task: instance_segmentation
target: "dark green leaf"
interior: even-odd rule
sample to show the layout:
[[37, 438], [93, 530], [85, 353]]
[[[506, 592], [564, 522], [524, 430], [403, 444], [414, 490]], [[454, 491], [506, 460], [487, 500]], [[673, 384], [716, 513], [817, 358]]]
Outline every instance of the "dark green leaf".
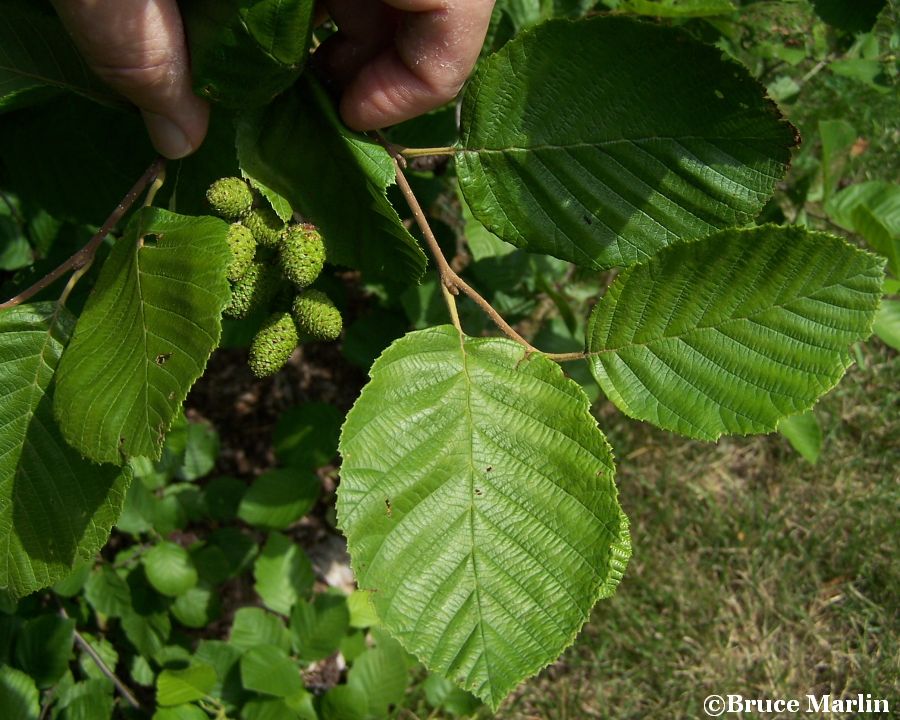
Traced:
[[643, 15], [659, 17], [701, 17], [725, 14], [730, 14], [736, 10], [731, 0], [621, 0], [618, 7], [622, 11]]
[[40, 712], [39, 693], [34, 681], [29, 675], [8, 665], [0, 665], [0, 706], [3, 710], [4, 720], [38, 720]]
[[850, 363], [849, 344], [869, 337], [880, 294], [883, 260], [854, 248], [837, 237], [793, 227], [765, 226], [746, 230], [727, 230], [701, 241], [671, 246], [646, 263], [629, 268], [619, 275], [591, 316], [587, 333], [591, 369], [606, 394], [625, 414], [692, 437], [714, 440], [724, 433], [772, 432], [780, 418], [809, 409], [816, 399], [836, 384]]
[[109, 565], [102, 565], [95, 569], [86, 584], [85, 593], [86, 598], [96, 612], [111, 617], [121, 617], [131, 609], [131, 593], [127, 582]]
[[202, 583], [181, 594], [176, 598], [171, 607], [171, 613], [178, 622], [186, 627], [199, 629], [206, 627], [219, 617], [221, 611], [219, 594], [214, 588]]
[[281, 647], [261, 644], [251, 648], [241, 657], [240, 664], [242, 683], [246, 689], [265, 694], [283, 697], [294, 695], [304, 690], [303, 682], [299, 668]]
[[154, 158], [154, 152], [139, 114], [100, 106], [84, 98], [66, 94], [35, 107], [25, 108], [0, 116], [0, 166], [5, 171], [4, 185], [15, 188], [21, 199], [27, 199], [59, 219], [99, 226], [112, 211]]
[[230, 644], [242, 650], [247, 650], [257, 645], [273, 645], [287, 652], [291, 644], [290, 634], [280, 618], [260, 608], [246, 607], [238, 610], [235, 615], [230, 635]]
[[342, 125], [329, 99], [313, 80], [305, 77], [295, 88], [259, 112], [245, 115], [239, 123], [238, 136], [239, 158], [243, 171], [285, 197], [294, 209], [319, 227], [326, 245], [328, 262], [360, 269], [375, 276], [401, 280], [418, 280], [425, 269], [425, 256], [387, 199], [386, 188], [394, 182], [394, 165], [386, 150], [373, 141], [349, 131]]
[[620, 18], [599, 17], [578, 22], [551, 21], [521, 34], [483, 64], [471, 79], [462, 104], [462, 138], [456, 156], [461, 187], [475, 216], [501, 238], [530, 251], [547, 253], [594, 269], [633, 264], [674, 241], [705, 236], [718, 228], [746, 223], [755, 217], [786, 170], [797, 135], [744, 67], [723, 58], [717, 49], [700, 44], [679, 30]]
[[157, 591], [164, 595], [173, 597], [181, 595], [197, 585], [198, 575], [187, 551], [181, 546], [171, 542], [160, 542], [143, 555], [142, 560], [148, 580]]
[[65, 576], [79, 559], [90, 560], [104, 543], [122, 505], [131, 473], [109, 466], [96, 466], [84, 460], [64, 442], [52, 417], [52, 401], [54, 372], [75, 320], [66, 310], [50, 302], [16, 307], [0, 313], [0, 496], [0, 588], [7, 588], [16, 597], [49, 585]]
[[301, 600], [295, 604], [291, 613], [290, 627], [292, 635], [294, 648], [303, 662], [314, 662], [326, 658], [337, 651], [343, 637], [349, 629], [350, 616], [346, 600], [342, 594], [330, 593], [320, 593], [310, 602]]
[[315, 578], [310, 560], [304, 551], [287, 537], [278, 533], [271, 533], [254, 566], [254, 588], [267, 607], [284, 615], [290, 613], [291, 608], [299, 599], [309, 595]]
[[366, 651], [356, 658], [348, 674], [348, 686], [358, 688], [367, 699], [368, 715], [378, 717], [386, 717], [393, 706], [397, 705], [402, 701], [408, 682], [407, 671], [402, 651], [398, 648], [393, 651], [379, 646]]
[[311, 0], [192, 0], [181, 7], [189, 39], [194, 90], [201, 96], [230, 108], [246, 108], [264, 105], [294, 82], [303, 69], [311, 27], [314, 4]]
[[74, 638], [75, 620], [54, 615], [41, 615], [24, 623], [19, 631], [16, 646], [16, 665], [33, 678], [38, 688], [48, 688], [60, 679], [67, 669], [72, 650]]
[[59, 20], [45, 5], [26, 0], [5, 0], [0, 15], [0, 112], [42, 101], [60, 91], [69, 91], [81, 94], [95, 101], [117, 104], [123, 102], [98, 80], [88, 69]]
[[240, 502], [247, 489], [246, 483], [233, 477], [224, 476], [213, 479], [204, 488], [205, 503], [210, 516], [214, 520], [225, 522], [231, 521], [236, 517]]
[[359, 588], [369, 590], [376, 610], [385, 627], [430, 668], [486, 699], [494, 708], [517, 683], [556, 658], [574, 638], [596, 600], [613, 589], [628, 559], [627, 524], [617, 504], [611, 453], [579, 386], [564, 377], [559, 366], [539, 354], [526, 357], [523, 347], [509, 340], [461, 337], [450, 325], [412, 333], [393, 344], [373, 365], [370, 382], [344, 422], [341, 442], [342, 466], [338, 497], [338, 522], [346, 535]]
[[157, 678], [157, 686], [156, 697], [158, 705], [167, 706], [175, 706], [195, 701], [203, 698], [210, 693], [216, 682], [217, 678], [215, 669], [208, 664], [195, 662], [186, 668], [180, 669], [164, 669]]
[[307, 403], [289, 409], [280, 416], [274, 434], [274, 448], [280, 462], [285, 465], [313, 470], [330, 462], [336, 457], [340, 428], [343, 418], [339, 410], [333, 405], [325, 403]]
[[319, 480], [310, 470], [294, 468], [272, 470], [255, 479], [242, 498], [238, 510], [238, 517], [246, 523], [262, 528], [280, 530], [285, 529], [304, 515], [313, 507], [321, 488]]
[[365, 720], [368, 706], [366, 697], [358, 688], [347, 685], [339, 685], [332, 688], [322, 697], [321, 706], [321, 712], [322, 720]]
[[90, 459], [121, 463], [133, 454], [159, 458], [165, 435], [193, 382], [200, 376], [221, 332], [220, 315], [229, 298], [225, 269], [228, 259], [227, 224], [214, 218], [190, 218], [149, 207], [138, 214], [112, 251], [76, 327], [74, 336], [61, 362], [54, 408], [66, 439]]

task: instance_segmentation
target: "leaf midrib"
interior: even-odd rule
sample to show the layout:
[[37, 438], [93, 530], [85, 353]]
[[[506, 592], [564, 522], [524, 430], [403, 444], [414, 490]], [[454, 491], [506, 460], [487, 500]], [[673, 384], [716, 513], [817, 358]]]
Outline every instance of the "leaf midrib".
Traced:
[[528, 152], [544, 150], [564, 150], [593, 148], [631, 143], [637, 144], [658, 141], [671, 141], [675, 142], [690, 141], [741, 143], [770, 142], [773, 138], [758, 137], [720, 136], [673, 135], [667, 136], [660, 135], [629, 138], [625, 137], [621, 138], [592, 141], [581, 141], [569, 143], [544, 143], [526, 146], [486, 147], [475, 148], [467, 147], [457, 144], [454, 149], [457, 154], [503, 154], [517, 152]]
[[465, 380], [466, 415], [469, 439], [469, 499], [470, 505], [468, 511], [469, 518], [470, 552], [474, 584], [475, 600], [478, 615], [477, 621], [482, 648], [482, 657], [484, 658], [485, 672], [492, 705], [494, 701], [494, 684], [487, 650], [488, 646], [484, 631], [484, 618], [477, 566], [475, 532], [474, 524], [475, 518], [475, 489], [474, 485], [476, 472], [473, 461], [474, 455], [474, 446], [475, 424], [471, 405], [472, 383], [468, 368], [468, 358], [465, 345], [465, 337], [461, 331], [457, 329], [460, 342], [460, 352], [462, 363], [462, 373]]

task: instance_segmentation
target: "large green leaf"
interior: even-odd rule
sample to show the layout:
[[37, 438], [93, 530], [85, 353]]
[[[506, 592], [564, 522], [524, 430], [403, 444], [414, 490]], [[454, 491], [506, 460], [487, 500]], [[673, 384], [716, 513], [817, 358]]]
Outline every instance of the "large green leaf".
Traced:
[[294, 82], [304, 67], [311, 30], [314, 5], [312, 0], [194, 0], [181, 4], [190, 44], [194, 89], [200, 95], [231, 108], [246, 108], [264, 105]]
[[59, 219], [99, 226], [114, 209], [155, 156], [139, 114], [102, 106], [83, 97], [67, 93], [40, 104], [0, 115], [0, 170], [4, 175], [4, 186], [15, 189], [17, 195]]
[[527, 250], [546, 253], [593, 268], [633, 264], [674, 241], [702, 237], [719, 228], [746, 223], [756, 215], [785, 171], [797, 134], [745, 68], [722, 57], [717, 49], [698, 43], [679, 30], [620, 18], [600, 17], [577, 22], [552, 21], [521, 34], [483, 64], [473, 77], [463, 99], [462, 136], [456, 155], [460, 184], [475, 216], [500, 237]]
[[347, 538], [358, 584], [371, 592], [372, 603], [386, 628], [433, 671], [441, 672], [495, 707], [518, 682], [555, 659], [574, 638], [599, 595], [607, 594], [621, 575], [629, 554], [626, 519], [618, 507], [611, 451], [589, 412], [589, 403], [578, 385], [564, 377], [559, 367], [540, 354], [525, 358], [523, 347], [509, 340], [462, 338], [453, 327], [443, 326], [408, 334], [390, 346], [372, 367], [372, 378], [348, 416], [341, 437], [342, 470], [338, 496], [338, 521]]
[[692, 437], [713, 440], [726, 433], [772, 432], [780, 418], [809, 409], [816, 399], [836, 384], [850, 363], [849, 344], [868, 337], [880, 296], [883, 260], [852, 247], [839, 238], [794, 227], [765, 226], [753, 229], [724, 231], [701, 241], [668, 247], [647, 263], [634, 266], [620, 274], [590, 317], [586, 341], [593, 373], [608, 397], [628, 415]]
[[221, 329], [220, 315], [230, 296], [224, 270], [228, 259], [225, 222], [209, 217], [191, 218], [148, 207], [137, 215], [111, 252], [75, 329], [74, 337], [60, 364], [54, 410], [67, 441], [86, 456], [97, 461], [123, 463], [133, 455], [160, 458], [163, 440], [191, 385], [201, 375], [210, 354], [218, 342]]
[[118, 104], [122, 102], [90, 72], [55, 14], [44, 4], [26, 0], [4, 0], [0, 6], [0, 106], [0, 112], [41, 101], [59, 91], [71, 91], [101, 102]]
[[418, 280], [425, 268], [425, 256], [386, 197], [386, 188], [395, 181], [393, 161], [381, 145], [345, 129], [325, 92], [311, 78], [303, 78], [297, 86], [261, 111], [243, 116], [238, 128], [238, 151], [243, 171], [286, 198], [297, 211], [320, 228], [326, 245], [329, 262], [356, 268], [380, 277], [402, 280]]
[[18, 597], [49, 585], [65, 576], [79, 559], [91, 559], [104, 544], [121, 509], [130, 475], [112, 466], [96, 466], [82, 459], [63, 439], [52, 417], [53, 374], [74, 324], [74, 317], [53, 302], [21, 306], [0, 313], [0, 559], [0, 586]]

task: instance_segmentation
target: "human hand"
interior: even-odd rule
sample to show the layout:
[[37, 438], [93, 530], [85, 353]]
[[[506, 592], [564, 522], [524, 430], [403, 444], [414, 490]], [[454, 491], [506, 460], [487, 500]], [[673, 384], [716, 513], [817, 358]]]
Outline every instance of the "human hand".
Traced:
[[[494, 0], [327, 0], [326, 5], [340, 31], [326, 41], [315, 54], [323, 66], [344, 90], [339, 110], [345, 123], [356, 130], [375, 129], [406, 120], [446, 103], [456, 95], [476, 62], [489, 22]], [[54, 6], [89, 65], [101, 79], [136, 104], [142, 113], [152, 142], [161, 155], [174, 159], [189, 155], [201, 145], [208, 127], [209, 106], [192, 92], [187, 51], [181, 17], [175, 0], [53, 0]]]

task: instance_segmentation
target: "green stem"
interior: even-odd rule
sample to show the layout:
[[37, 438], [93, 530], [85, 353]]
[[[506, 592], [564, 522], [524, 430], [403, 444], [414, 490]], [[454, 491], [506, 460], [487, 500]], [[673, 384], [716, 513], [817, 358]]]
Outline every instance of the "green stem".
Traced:
[[450, 146], [442, 147], [418, 148], [411, 148], [399, 147], [394, 149], [406, 159], [419, 157], [442, 156], [452, 156], [457, 152], [457, 148]]

